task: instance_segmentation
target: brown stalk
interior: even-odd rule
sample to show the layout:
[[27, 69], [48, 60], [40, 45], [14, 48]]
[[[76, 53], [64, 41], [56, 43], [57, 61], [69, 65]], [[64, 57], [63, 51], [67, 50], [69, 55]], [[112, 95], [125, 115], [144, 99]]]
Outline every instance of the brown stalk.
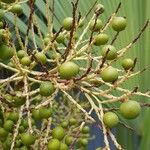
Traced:
[[72, 42], [74, 34], [76, 27], [76, 16], [77, 8], [79, 0], [76, 0], [75, 4], [74, 2], [72, 2], [73, 12], [72, 11], [73, 15], [73, 19], [72, 28], [70, 32], [70, 37], [69, 42], [64, 54], [64, 63], [66, 61], [68, 54], [69, 56], [70, 51], [72, 48]]
[[[117, 7], [115, 11], [115, 13], [116, 15], [121, 7], [121, 2], [120, 2]], [[105, 27], [110, 21], [112, 17], [113, 16], [110, 16], [105, 24], [102, 29], [102, 31]]]

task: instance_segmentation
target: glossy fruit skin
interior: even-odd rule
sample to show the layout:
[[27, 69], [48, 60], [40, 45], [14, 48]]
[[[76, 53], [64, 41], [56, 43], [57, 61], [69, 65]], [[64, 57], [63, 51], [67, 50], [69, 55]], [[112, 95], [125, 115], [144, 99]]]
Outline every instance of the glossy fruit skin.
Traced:
[[94, 45], [98, 46], [106, 44], [108, 42], [109, 38], [107, 34], [101, 34], [103, 33], [99, 34], [95, 37]]
[[20, 59], [27, 55], [25, 51], [23, 50], [19, 50], [17, 53], [18, 58]]
[[43, 96], [47, 97], [53, 94], [54, 90], [55, 90], [54, 85], [50, 82], [46, 81], [48, 82], [45, 82], [41, 83], [40, 88], [39, 86], [40, 90], [40, 95]]
[[57, 139], [51, 139], [48, 144], [47, 148], [49, 149], [47, 150], [59, 150], [60, 146], [60, 141]]
[[23, 13], [23, 10], [20, 4], [15, 4], [15, 6], [14, 4], [10, 10], [11, 12], [15, 14], [20, 15]]
[[139, 116], [139, 115], [141, 111], [141, 107], [139, 103], [135, 101], [131, 100], [124, 102], [120, 105], [120, 111], [123, 117], [127, 119], [134, 119]]
[[5, 130], [9, 132], [13, 131], [14, 122], [11, 120], [7, 120], [5, 121], [3, 126]]
[[82, 131], [83, 134], [88, 134], [90, 132], [90, 128], [88, 126], [84, 126], [81, 131]]
[[105, 125], [109, 128], [115, 127], [119, 122], [118, 116], [114, 113], [112, 112], [106, 112], [103, 117], [103, 121]]
[[59, 34], [59, 35], [56, 39], [57, 43], [64, 43], [65, 39], [65, 38], [64, 34]]
[[8, 45], [2, 44], [0, 46], [0, 59], [5, 60], [7, 60], [13, 57], [14, 51], [12, 48], [7, 46]]
[[100, 74], [101, 77], [103, 81], [108, 82], [115, 82], [118, 78], [119, 74], [118, 76], [118, 72], [117, 69], [114, 68], [110, 66], [110, 67], [107, 68], [103, 70]]
[[65, 142], [69, 147], [71, 145], [73, 141], [73, 137], [71, 136], [66, 136], [65, 138]]
[[59, 150], [69, 150], [68, 146], [64, 143], [61, 143], [60, 146]]
[[79, 72], [79, 66], [73, 62], [69, 61], [64, 63], [59, 67], [59, 73], [61, 78], [64, 79], [71, 79], [71, 78], [76, 76]]
[[1, 0], [1, 2], [7, 3], [8, 4], [13, 3], [17, 0]]
[[[96, 26], [95, 24], [95, 20], [93, 20], [90, 24], [89, 28], [91, 31], [95, 31], [95, 32], [99, 31], [102, 27], [103, 25], [101, 20], [99, 19], [97, 19], [96, 24]], [[93, 26], [95, 25], [95, 27]], [[94, 27], [94, 28], [93, 29], [93, 27]]]
[[117, 52], [115, 47], [111, 45], [107, 45], [103, 47], [102, 50], [102, 55], [104, 58], [105, 56], [107, 60], [112, 60], [116, 58], [117, 56]]
[[126, 70], [127, 70], [131, 69], [134, 65], [134, 61], [132, 59], [128, 58], [127, 58], [123, 60], [122, 63], [122, 67]]
[[23, 66], [30, 66], [31, 62], [32, 62], [29, 56], [24, 56], [26, 57], [23, 57], [20, 61]]
[[28, 146], [34, 144], [35, 140], [36, 140], [34, 135], [33, 135], [29, 133], [22, 133], [21, 136], [21, 140], [24, 145]]
[[59, 140], [62, 140], [64, 138], [65, 134], [64, 129], [60, 126], [56, 127], [55, 127], [52, 132], [53, 139], [54, 138], [55, 138]]
[[48, 119], [52, 114], [52, 109], [51, 108], [47, 108], [41, 107], [39, 110], [39, 117], [43, 119]]
[[115, 17], [112, 22], [112, 27], [115, 31], [119, 32], [125, 29], [127, 25], [127, 20], [123, 17]]
[[47, 58], [45, 54], [41, 52], [39, 52], [35, 54], [35, 56], [37, 60], [37, 62], [39, 62], [43, 64], [46, 64], [47, 60]]
[[63, 22], [62, 26], [63, 26], [65, 30], [70, 31], [72, 28], [73, 22], [73, 18], [72, 17], [68, 17], [64, 19]]

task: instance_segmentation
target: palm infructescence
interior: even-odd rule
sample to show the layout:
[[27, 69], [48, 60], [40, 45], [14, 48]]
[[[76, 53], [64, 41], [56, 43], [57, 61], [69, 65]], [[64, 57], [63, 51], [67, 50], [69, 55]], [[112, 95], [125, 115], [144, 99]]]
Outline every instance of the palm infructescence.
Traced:
[[[0, 132], [1, 148], [6, 149], [48, 149], [52, 150], [71, 149], [87, 149], [88, 141], [93, 139], [89, 133], [89, 125], [97, 128], [103, 132], [104, 141], [100, 142], [104, 145], [102, 149], [111, 150], [110, 140], [117, 149], [137, 149], [136, 144], [131, 139], [133, 136], [141, 138], [139, 147], [145, 150], [149, 148], [147, 126], [149, 122], [147, 118], [149, 110], [145, 107], [150, 105], [145, 101], [150, 97], [147, 84], [148, 80], [142, 73], [146, 70], [144, 62], [148, 56], [147, 51], [141, 53], [141, 49], [147, 50], [146, 44], [148, 43], [149, 34], [146, 31], [145, 39], [139, 40], [146, 29], [149, 22], [143, 17], [149, 2], [137, 3], [134, 6], [134, 0], [129, 2], [123, 2], [123, 8], [117, 1], [101, 2], [104, 6], [95, 1], [90, 1], [84, 2], [79, 0], [70, 2], [69, 0], [56, 1], [54, 0], [38, 1], [31, 0], [15, 1], [0, 0], [1, 7], [0, 52], [0, 65], [2, 72], [0, 83], [1, 116], [0, 123]], [[115, 136], [110, 129], [119, 124], [117, 128]], [[141, 11], [138, 16], [132, 14], [133, 10], [133, 5], [136, 12]], [[139, 114], [143, 114], [135, 120], [131, 121], [127, 120], [136, 118]], [[98, 119], [92, 116], [92, 112], [95, 112]], [[129, 52], [132, 56], [130, 60]], [[117, 16], [128, 16], [126, 17], [119, 17]], [[144, 60], [144, 54], [147, 54]], [[129, 138], [125, 141], [127, 135]], [[122, 7], [122, 12], [119, 11]], [[144, 121], [141, 125], [141, 120]], [[139, 20], [144, 24], [143, 26]]]

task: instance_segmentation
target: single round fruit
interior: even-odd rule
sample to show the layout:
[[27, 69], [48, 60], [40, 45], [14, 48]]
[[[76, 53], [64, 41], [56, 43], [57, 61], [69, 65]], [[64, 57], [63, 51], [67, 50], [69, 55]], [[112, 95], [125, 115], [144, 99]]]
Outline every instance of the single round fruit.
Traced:
[[131, 69], [134, 65], [134, 61], [132, 59], [128, 58], [127, 58], [123, 60], [122, 63], [122, 67], [126, 70], [127, 70]]
[[68, 146], [64, 143], [61, 143], [60, 146], [59, 150], [69, 150]]
[[65, 121], [64, 120], [61, 124], [61, 125], [63, 128], [67, 128], [69, 124], [69, 122]]
[[90, 24], [89, 29], [96, 32], [100, 30], [101, 29], [103, 25], [101, 20], [99, 19], [95, 20], [97, 21], [93, 20]]
[[73, 141], [73, 137], [71, 136], [66, 136], [65, 138], [65, 142], [69, 147], [71, 145]]
[[119, 121], [118, 117], [115, 113], [111, 112], [106, 112], [108, 113], [105, 113], [103, 117], [103, 121], [106, 126], [110, 128], [115, 127], [118, 123]]
[[23, 13], [23, 10], [20, 4], [16, 4], [12, 6], [10, 10], [11, 12], [15, 14], [20, 15]]
[[27, 53], [23, 50], [19, 50], [17, 53], [18, 58], [20, 59], [27, 55]]
[[35, 56], [37, 60], [37, 62], [39, 62], [43, 64], [46, 64], [47, 60], [47, 58], [45, 54], [41, 52], [39, 52], [35, 54]]
[[55, 138], [59, 140], [62, 140], [64, 138], [65, 134], [64, 129], [60, 126], [56, 127], [55, 127], [52, 132], [53, 139], [54, 138]]
[[77, 120], [74, 118], [70, 118], [69, 120], [69, 124], [72, 125], [76, 125], [77, 124]]
[[76, 76], [79, 72], [79, 66], [73, 62], [69, 61], [70, 62], [66, 62], [61, 65], [59, 69], [59, 73], [61, 78], [64, 79], [71, 79], [71, 78]]
[[57, 139], [51, 139], [48, 144], [47, 148], [49, 149], [47, 150], [59, 150], [60, 146], [60, 141]]
[[101, 34], [103, 33], [99, 34], [95, 37], [94, 45], [98, 46], [106, 44], [108, 42], [109, 38], [107, 34]]
[[7, 60], [13, 57], [14, 52], [13, 48], [6, 46], [8, 45], [3, 44], [1, 45], [0, 46], [0, 59], [5, 60]]
[[19, 133], [23, 133], [25, 130], [25, 128], [21, 125], [19, 128]]
[[56, 39], [57, 43], [64, 43], [65, 39], [65, 37], [63, 33], [59, 34], [59, 35]]
[[33, 111], [32, 109], [32, 115], [35, 120], [41, 120], [41, 118], [39, 114], [39, 110], [34, 109]]
[[40, 95], [43, 96], [47, 97], [53, 94], [54, 90], [55, 89], [53, 84], [52, 83], [47, 81], [48, 82], [45, 82], [41, 83], [40, 88]]
[[7, 137], [8, 133], [4, 128], [0, 127], [0, 138], [5, 137]]
[[70, 31], [72, 27], [73, 23], [73, 18], [72, 17], [68, 17], [64, 19], [63, 22], [62, 26], [63, 26], [65, 30]]
[[11, 120], [7, 120], [5, 121], [3, 126], [5, 130], [9, 132], [13, 131], [14, 122]]
[[101, 77], [103, 81], [108, 82], [115, 82], [118, 78], [119, 74], [118, 76], [118, 72], [117, 69], [114, 68], [110, 66], [110, 67], [107, 68], [103, 70], [100, 74]]
[[35, 140], [36, 140], [35, 136], [29, 133], [22, 133], [21, 136], [21, 140], [24, 145], [28, 146], [34, 144]]
[[31, 62], [32, 62], [29, 56], [24, 56], [26, 57], [23, 57], [20, 61], [22, 65], [26, 66], [30, 66]]
[[84, 138], [82, 138], [80, 142], [82, 146], [87, 146], [88, 144], [88, 139]]
[[131, 100], [127, 101], [121, 104], [120, 107], [120, 111], [123, 117], [127, 119], [135, 119], [138, 115], [139, 117], [139, 115], [141, 111], [141, 107], [139, 103], [135, 101]]
[[52, 109], [50, 108], [41, 107], [39, 110], [39, 117], [43, 119], [48, 119], [52, 114]]
[[14, 107], [18, 107], [24, 104], [25, 104], [26, 100], [26, 98], [24, 97], [20, 97], [16, 96], [12, 99], [14, 100], [12, 104]]
[[112, 27], [115, 31], [119, 32], [125, 29], [127, 25], [127, 21], [126, 18], [122, 17], [115, 17], [112, 22]]
[[90, 129], [88, 126], [84, 126], [81, 131], [82, 131], [83, 134], [85, 134], [89, 133]]
[[116, 58], [117, 56], [117, 52], [115, 47], [111, 45], [107, 45], [103, 47], [102, 50], [102, 55], [104, 58], [105, 56], [107, 60], [112, 60]]
[[11, 120], [16, 123], [18, 121], [19, 117], [19, 113], [14, 112], [10, 112], [6, 114], [6, 118], [9, 120]]

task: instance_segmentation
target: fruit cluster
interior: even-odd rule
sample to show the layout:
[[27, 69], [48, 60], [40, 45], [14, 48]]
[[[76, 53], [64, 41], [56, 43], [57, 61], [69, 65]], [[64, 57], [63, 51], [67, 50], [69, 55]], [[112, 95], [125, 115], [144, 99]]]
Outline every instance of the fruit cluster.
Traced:
[[[148, 21], [144, 26], [136, 37], [125, 47], [119, 50], [115, 45], [117, 38], [127, 27], [127, 18], [116, 16], [121, 6], [121, 2], [118, 6], [116, 10], [105, 23], [100, 18], [106, 10], [102, 4], [95, 4], [85, 16], [78, 15], [77, 11], [79, 2], [78, 0], [72, 2], [73, 10], [72, 17], [66, 17], [62, 23], [59, 31], [55, 31], [55, 23], [50, 14], [49, 5], [49, 1], [46, 0], [46, 11], [49, 12], [46, 23], [48, 28], [48, 32], [45, 36], [41, 31], [35, 14], [35, 0], [22, 1], [10, 0], [0, 0], [1, 7], [0, 14], [0, 70], [7, 72], [0, 80], [0, 101], [1, 105], [0, 116], [0, 149], [20, 150], [37, 149], [60, 150], [72, 150], [74, 149], [83, 150], [87, 149], [88, 141], [92, 139], [89, 126], [94, 126], [103, 131], [105, 145], [104, 150], [111, 150], [108, 137], [110, 137], [117, 149], [122, 150], [123, 148], [117, 141], [110, 129], [120, 123], [120, 117], [127, 119], [134, 119], [140, 115], [142, 106], [142, 102], [135, 101], [133, 96], [141, 96], [150, 97], [147, 93], [138, 92], [137, 86], [132, 90], [125, 89], [122, 84], [130, 78], [142, 73], [144, 71], [135, 71], [136, 59], [125, 57], [126, 52], [134, 45], [148, 26]], [[21, 33], [15, 19], [23, 13], [23, 8], [22, 4], [27, 2], [31, 10], [29, 17], [26, 35], [24, 37]], [[14, 42], [5, 16], [10, 11], [14, 17], [14, 26], [17, 42]], [[112, 38], [106, 31], [106, 30], [111, 28], [116, 33]], [[113, 90], [119, 91], [122, 95], [117, 95]], [[111, 108], [112, 103], [120, 107]], [[116, 67], [115, 62], [119, 62], [120, 66]], [[90, 20], [87, 17], [93, 13], [93, 15]], [[40, 39], [37, 43], [35, 35]], [[91, 115], [94, 111], [96, 118]]]

